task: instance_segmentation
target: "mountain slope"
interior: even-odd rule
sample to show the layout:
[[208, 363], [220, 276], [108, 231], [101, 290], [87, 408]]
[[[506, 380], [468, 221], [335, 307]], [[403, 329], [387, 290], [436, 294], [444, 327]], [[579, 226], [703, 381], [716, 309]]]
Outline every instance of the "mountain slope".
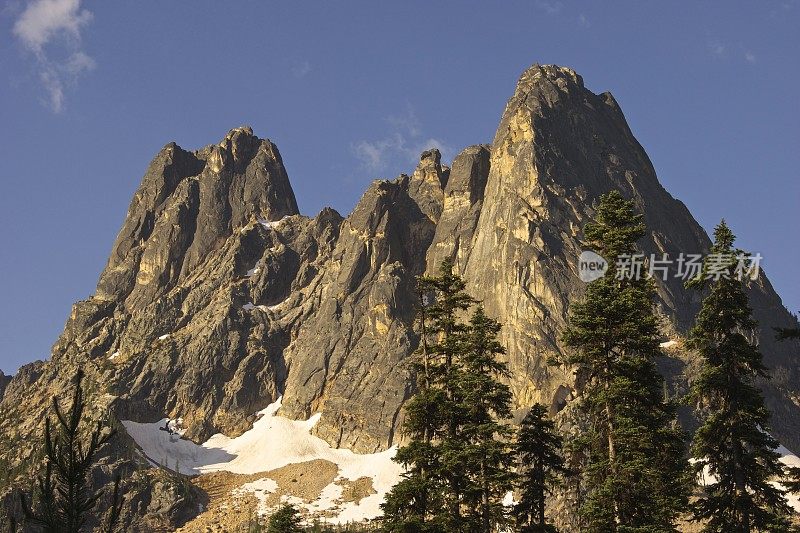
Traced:
[[[544, 402], [555, 414], [580, 392], [580, 379], [570, 369], [548, 366], [548, 358], [564, 350], [559, 340], [570, 301], [581, 294], [584, 286], [577, 276], [577, 257], [583, 249], [582, 230], [599, 195], [616, 187], [645, 211], [651, 232], [641, 244], [644, 253], [670, 254], [706, 252], [710, 240], [683, 204], [664, 191], [646, 154], [633, 136], [616, 101], [609, 93], [593, 94], [574, 71], [563, 67], [535, 65], [524, 72], [505, 110], [492, 145], [468, 146], [447, 168], [436, 150], [424, 152], [415, 171], [391, 181], [374, 181], [347, 218], [328, 208], [313, 217], [300, 215], [278, 148], [246, 128], [233, 129], [220, 143], [190, 153], [170, 143], [153, 160], [136, 193], [94, 296], [75, 305], [49, 362], [28, 364], [7, 385], [0, 374], [0, 459], [15, 468], [0, 483], [10, 487], [15, 476], [36, 464], [35, 437], [51, 395], [64, 390], [75, 367], [86, 368], [99, 415], [110, 410], [115, 419], [147, 424], [166, 417], [183, 419], [185, 438], [201, 443], [218, 432], [234, 438], [252, 427], [259, 413], [282, 397], [280, 416], [303, 420], [321, 412], [312, 432], [332, 445], [366, 453], [384, 450], [402, 440], [402, 405], [413, 392], [414, 380], [405, 361], [418, 342], [414, 330], [414, 276], [433, 271], [444, 258], [451, 258], [489, 314], [503, 323], [502, 340], [507, 347], [515, 405], [521, 412], [534, 401]], [[791, 449], [800, 450], [800, 364], [789, 347], [774, 342], [771, 327], [795, 324], [764, 275], [750, 288], [751, 304], [761, 325], [760, 344], [776, 378], [763, 386], [775, 419], [774, 435]], [[700, 302], [697, 295], [684, 289], [682, 280], [673, 276], [658, 284], [665, 339], [677, 339], [690, 325]], [[164, 490], [158, 507], [165, 524], [177, 524], [191, 515], [202, 495], [174, 496]], [[692, 357], [678, 349], [660, 364], [677, 395], [692, 376]], [[134, 471], [147, 470], [147, 464], [129, 439], [108, 453], [108, 462]], [[145, 518], [159, 513], [145, 504], [126, 508], [128, 527], [142, 529]], [[148, 498], [148, 488], [128, 486], [133, 502]]]

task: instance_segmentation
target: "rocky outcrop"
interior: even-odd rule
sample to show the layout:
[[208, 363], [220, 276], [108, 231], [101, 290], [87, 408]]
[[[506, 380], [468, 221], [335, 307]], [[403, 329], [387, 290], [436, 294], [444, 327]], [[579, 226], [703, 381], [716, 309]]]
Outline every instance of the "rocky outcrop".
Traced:
[[437, 266], [447, 259], [452, 260], [458, 266], [465, 266], [472, 248], [471, 243], [483, 203], [484, 194], [490, 167], [490, 147], [485, 145], [467, 147], [454, 160], [448, 181], [443, 192], [442, 209], [433, 240], [427, 252], [427, 267], [429, 275], [435, 273]]
[[408, 373], [401, 363], [417, 344], [413, 329], [413, 280], [425, 267], [424, 255], [418, 251], [427, 249], [433, 236], [434, 223], [410, 195], [409, 186], [414, 180], [404, 176], [394, 181], [374, 182], [349, 217], [343, 221], [338, 242], [329, 261], [322, 269], [314, 292], [306, 296], [308, 310], [286, 354], [289, 371], [283, 407], [286, 414], [293, 417], [306, 417], [319, 410], [324, 414], [316, 430], [318, 434], [332, 443], [362, 451], [370, 451], [387, 447], [392, 442], [402, 404], [409, 391]]
[[[36, 463], [35, 438], [52, 395], [62, 392], [77, 367], [85, 368], [98, 415], [109, 412], [118, 419], [151, 422], [165, 416], [183, 418], [187, 438], [202, 442], [217, 431], [236, 436], [251, 426], [256, 413], [283, 395], [281, 415], [297, 418], [323, 413], [314, 431], [331, 444], [368, 453], [401, 441], [402, 406], [415, 387], [406, 359], [419, 342], [414, 331], [414, 276], [433, 272], [443, 259], [451, 259], [490, 315], [502, 321], [515, 405], [521, 412], [534, 401], [545, 402], [556, 414], [581, 391], [571, 369], [549, 366], [548, 359], [563, 352], [559, 337], [566, 323], [569, 303], [584, 291], [575, 264], [584, 246], [582, 230], [599, 195], [615, 187], [645, 211], [650, 233], [641, 243], [643, 252], [671, 255], [706, 251], [710, 240], [683, 204], [664, 191], [645, 152], [633, 136], [615, 99], [608, 93], [597, 95], [585, 88], [581, 77], [568, 68], [535, 65], [523, 73], [504, 113], [492, 145], [468, 146], [447, 168], [436, 149], [424, 152], [415, 171], [391, 181], [374, 181], [348, 217], [326, 208], [314, 217], [300, 216], [278, 149], [246, 128], [234, 129], [219, 143], [190, 153], [171, 142], [153, 159], [136, 193], [93, 296], [75, 305], [49, 362], [27, 365], [8, 383], [0, 376], [0, 458], [14, 467], [0, 485], [10, 485]], [[762, 385], [775, 415], [774, 433], [786, 446], [800, 448], [800, 364], [789, 347], [774, 343], [771, 327], [795, 324], [764, 276], [750, 287], [751, 303], [762, 328], [759, 341], [776, 379]], [[186, 520], [200, 497], [180, 491], [180, 479], [159, 477], [159, 489], [146, 487], [157, 479], [128, 440], [126, 445], [109, 451], [109, 457], [132, 472], [144, 472], [149, 482], [128, 483], [127, 524], [135, 531], [155, 515], [172, 526]], [[657, 284], [665, 336], [679, 337], [690, 325], [700, 300], [674, 276]], [[676, 351], [661, 364], [676, 394], [692, 376], [692, 355]]]
[[13, 376], [6, 376], [0, 369], [0, 400], [2, 400], [3, 395], [8, 384], [11, 380]]
[[418, 166], [411, 176], [408, 185], [408, 194], [417, 204], [419, 208], [434, 224], [438, 222], [443, 210], [444, 196], [444, 190], [448, 181], [450, 172], [448, 168], [441, 165], [441, 155], [438, 150], [434, 149], [423, 152]]

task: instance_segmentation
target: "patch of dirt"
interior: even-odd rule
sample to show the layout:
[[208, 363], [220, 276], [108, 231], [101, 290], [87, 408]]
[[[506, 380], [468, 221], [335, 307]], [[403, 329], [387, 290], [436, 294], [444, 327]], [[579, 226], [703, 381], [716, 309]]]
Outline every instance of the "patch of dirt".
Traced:
[[[271, 471], [245, 475], [222, 471], [205, 474], [192, 478], [191, 482], [207, 494], [209, 501], [208, 507], [199, 515], [182, 527], [176, 530], [176, 533], [246, 532], [257, 523], [258, 499], [252, 492], [235, 490], [245, 484], [266, 478], [274, 480], [278, 486], [277, 490], [267, 496], [266, 503], [268, 507], [280, 505], [282, 496], [292, 496], [309, 503], [317, 499], [324, 488], [333, 482], [338, 474], [338, 466], [331, 462], [319, 459], [306, 462], [291, 464]], [[358, 486], [352, 490], [355, 497], [372, 488], [371, 479], [362, 477], [368, 482], [366, 489], [364, 481], [347, 482]], [[368, 492], [356, 500], [345, 501], [357, 501], [372, 493]]]
[[249, 532], [258, 522], [257, 514], [258, 502], [257, 498], [251, 493], [246, 493], [234, 495], [229, 494], [211, 500], [207, 509], [182, 527], [174, 531], [178, 533], [207, 533], [224, 532], [228, 533], [239, 532]]
[[346, 503], [353, 502], [358, 505], [362, 499], [377, 493], [373, 486], [372, 479], [368, 477], [362, 477], [355, 480], [339, 480], [335, 483], [343, 487], [342, 496], [342, 502]]
[[[277, 505], [280, 501], [280, 497], [284, 495], [296, 497], [304, 501], [309, 502], [316, 500], [324, 488], [333, 482], [338, 474], [338, 465], [326, 460], [319, 459], [306, 462], [291, 464], [266, 473], [258, 478], [269, 478], [277, 482], [278, 488], [269, 498], [268, 505]], [[272, 503], [273, 498], [276, 502]]]
[[246, 483], [265, 477], [266, 473], [260, 473], [251, 475], [235, 474], [224, 471], [220, 471], [196, 476], [190, 480], [193, 484], [205, 492], [212, 501], [217, 498], [225, 496], [232, 490]]

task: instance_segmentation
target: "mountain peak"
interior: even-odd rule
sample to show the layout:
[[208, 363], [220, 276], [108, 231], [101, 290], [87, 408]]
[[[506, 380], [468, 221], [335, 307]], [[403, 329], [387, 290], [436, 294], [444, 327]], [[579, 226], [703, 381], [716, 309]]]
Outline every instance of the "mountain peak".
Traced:
[[[609, 94], [594, 95], [571, 68], [537, 64], [524, 71], [506, 107], [492, 144], [466, 147], [447, 168], [438, 149], [424, 150], [414, 171], [393, 181], [374, 181], [346, 219], [328, 208], [314, 218], [301, 217], [279, 151], [270, 140], [257, 137], [248, 125], [232, 129], [219, 142], [191, 152], [171, 142], [154, 157], [135, 195], [93, 298], [76, 304], [49, 362], [26, 365], [10, 383], [0, 372], [0, 434], [34, 434], [54, 394], [62, 393], [72, 369], [81, 365], [117, 419], [150, 423], [166, 418], [183, 420], [183, 438], [201, 442], [218, 432], [233, 437], [252, 427], [260, 412], [282, 397], [280, 415], [305, 420], [316, 414], [313, 433], [332, 445], [368, 453], [403, 441], [403, 407], [416, 386], [407, 361], [417, 347], [415, 275], [435, 271], [443, 259], [451, 259], [471, 293], [502, 326], [500, 337], [509, 371], [508, 379], [519, 414], [540, 401], [558, 418], [581, 393], [582, 380], [568, 369], [547, 364], [565, 353], [561, 342], [570, 303], [586, 290], [578, 275], [578, 258], [586, 246], [583, 230], [601, 193], [619, 189], [645, 212], [649, 233], [639, 241], [643, 254], [702, 253], [710, 240], [685, 207], [661, 187], [649, 159], [628, 128], [619, 106]], [[800, 367], [791, 347], [776, 344], [771, 327], [796, 324], [765, 279], [750, 292], [766, 364], [781, 371], [763, 385], [769, 407], [780, 416], [773, 434], [789, 447], [800, 447], [800, 411], [796, 403]], [[677, 276], [655, 281], [666, 335], [677, 339], [688, 330], [697, 309], [698, 299]], [[672, 391], [684, 390], [693, 371], [691, 359], [669, 357], [662, 368]], [[11, 465], [21, 464], [31, 452], [0, 438], [0, 458], [13, 457]], [[114, 457], [129, 468], [147, 472], [151, 468], [116, 450]], [[196, 514], [198, 500], [163, 500]], [[125, 519], [145, 521], [153, 510], [133, 509]], [[162, 501], [134, 492], [125, 501]], [[150, 461], [174, 464], [175, 458], [152, 457]], [[152, 490], [138, 482], [132, 491]]]
[[520, 77], [517, 84], [519, 88], [529, 88], [534, 85], [546, 83], [553, 83], [563, 88], [569, 85], [573, 85], [584, 89], [583, 78], [574, 70], [568, 67], [551, 64], [543, 64], [536, 63], [524, 71]]
[[255, 137], [252, 127], [248, 125], [243, 125], [238, 127], [232, 128], [226, 135], [223, 141], [231, 139], [238, 136], [244, 136]]
[[299, 213], [294, 193], [277, 147], [270, 140], [257, 138], [249, 126], [231, 129], [222, 141], [191, 153], [170, 142], [154, 159], [147, 170], [130, 206], [127, 218], [119, 234], [107, 266], [98, 284], [98, 296], [105, 299], [133, 298], [129, 301], [146, 301], [172, 286], [200, 263], [235, 231], [255, 219], [273, 221]]

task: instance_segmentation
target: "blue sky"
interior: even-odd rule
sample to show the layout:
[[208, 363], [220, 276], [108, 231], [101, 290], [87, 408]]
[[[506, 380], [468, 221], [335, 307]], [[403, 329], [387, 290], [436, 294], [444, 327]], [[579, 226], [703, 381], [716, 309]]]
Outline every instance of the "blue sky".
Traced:
[[247, 124], [279, 145], [303, 213], [312, 215], [328, 204], [347, 214], [371, 179], [411, 171], [421, 148], [436, 144], [449, 157], [467, 145], [490, 141], [520, 72], [532, 63], [555, 63], [574, 67], [594, 92], [611, 91], [620, 102], [635, 134], [648, 152], [666, 189], [685, 202], [706, 230], [725, 217], [739, 236], [739, 245], [764, 255], [764, 267], [788, 308], [800, 310], [800, 290], [797, 284], [800, 146], [800, 2], [685, 2], [678, 8], [668, 2], [399, 2], [393, 5], [383, 2], [126, 2], [66, 0], [7, 1], [0, 11], [0, 368], [9, 374], [24, 362], [47, 357], [75, 301], [90, 296], [147, 163], [168, 140], [191, 150], [217, 141], [232, 127]]

